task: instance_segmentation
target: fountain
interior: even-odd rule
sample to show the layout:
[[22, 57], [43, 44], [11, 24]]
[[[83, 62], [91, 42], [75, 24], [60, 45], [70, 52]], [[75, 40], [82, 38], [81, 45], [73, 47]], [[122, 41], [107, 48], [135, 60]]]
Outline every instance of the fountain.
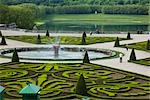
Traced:
[[[68, 60], [71, 61], [76, 60], [74, 61], [80, 60], [80, 62], [83, 58], [85, 53], [85, 50], [87, 50], [89, 55], [90, 60], [95, 60], [105, 58], [114, 57], [117, 53], [110, 50], [89, 48], [73, 47], [68, 47], [68, 45], [64, 45], [60, 47], [60, 37], [58, 36], [56, 36], [52, 45], [47, 45], [39, 47], [35, 47], [21, 48], [17, 48], [18, 54], [20, 59], [37, 60], [54, 60], [58, 61], [59, 60], [64, 61]], [[11, 49], [7, 48], [9, 49], [5, 49], [1, 50], [0, 48], [0, 56], [7, 57], [12, 57], [13, 51], [13, 49]]]
[[58, 37], [55, 37], [55, 41], [53, 45], [54, 55], [55, 58], [58, 58], [59, 54], [60, 44], [60, 37], [56, 36]]

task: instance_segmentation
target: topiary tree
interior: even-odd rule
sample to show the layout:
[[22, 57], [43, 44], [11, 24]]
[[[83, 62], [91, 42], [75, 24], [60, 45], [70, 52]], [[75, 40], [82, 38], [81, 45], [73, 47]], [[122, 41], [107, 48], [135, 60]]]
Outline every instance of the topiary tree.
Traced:
[[150, 50], [150, 40], [147, 41], [146, 49], [149, 50]]
[[82, 44], [85, 45], [86, 43], [86, 35], [85, 31], [82, 35]]
[[131, 39], [131, 36], [129, 32], [128, 31], [127, 38], [127, 39]]
[[134, 47], [131, 52], [129, 61], [135, 61], [136, 59], [136, 55], [134, 49]]
[[0, 29], [0, 37], [2, 37], [2, 33]]
[[75, 91], [76, 93], [77, 94], [85, 96], [87, 95], [87, 90], [85, 80], [83, 74], [81, 74], [79, 79], [77, 83]]
[[83, 63], [90, 63], [90, 58], [89, 60], [88, 52], [86, 51], [83, 59]]
[[119, 47], [120, 45], [118, 36], [115, 41], [114, 47]]
[[37, 40], [37, 44], [41, 44], [41, 38], [39, 34], [38, 35]]
[[47, 29], [46, 33], [46, 36], [49, 37], [50, 35], [49, 36], [49, 31]]
[[83, 37], [87, 37], [86, 32], [83, 32]]
[[12, 62], [19, 62], [19, 57], [16, 49], [15, 47], [12, 58]]
[[3, 45], [7, 45], [6, 41], [4, 36], [2, 36], [2, 39], [0, 44]]

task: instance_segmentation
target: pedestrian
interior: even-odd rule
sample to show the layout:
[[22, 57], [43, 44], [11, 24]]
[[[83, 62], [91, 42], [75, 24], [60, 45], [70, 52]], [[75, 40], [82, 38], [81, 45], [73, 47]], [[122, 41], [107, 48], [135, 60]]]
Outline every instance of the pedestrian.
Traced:
[[125, 47], [128, 52], [128, 44], [126, 44]]
[[122, 63], [122, 59], [123, 55], [121, 52], [119, 55], [120, 59], [120, 63]]

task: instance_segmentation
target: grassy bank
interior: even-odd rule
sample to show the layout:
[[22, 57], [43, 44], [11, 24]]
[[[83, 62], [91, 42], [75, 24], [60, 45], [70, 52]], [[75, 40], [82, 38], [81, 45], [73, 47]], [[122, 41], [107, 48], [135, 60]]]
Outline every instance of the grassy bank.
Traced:
[[84, 24], [89, 24], [106, 25], [146, 25], [150, 24], [149, 19], [150, 16], [146, 15], [116, 15], [100, 14], [59, 14], [55, 15], [48, 15], [47, 17], [40, 19], [35, 20], [35, 23], [38, 25], [44, 24], [45, 22], [49, 21], [57, 23], [70, 23], [79, 24], [77, 23]]

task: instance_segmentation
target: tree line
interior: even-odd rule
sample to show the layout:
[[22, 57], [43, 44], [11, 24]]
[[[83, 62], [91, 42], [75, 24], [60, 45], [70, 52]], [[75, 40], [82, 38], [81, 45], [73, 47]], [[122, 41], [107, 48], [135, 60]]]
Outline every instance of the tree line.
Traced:
[[38, 18], [44, 17], [50, 14], [91, 14], [97, 12], [95, 13], [112, 14], [127, 14], [144, 15], [148, 15], [150, 11], [149, 8], [149, 6], [137, 5], [115, 5], [117, 6], [112, 5], [108, 6], [109, 5], [80, 5], [62, 6], [56, 6], [56, 7], [40, 5], [39, 6], [34, 4], [28, 4], [24, 3], [26, 4], [13, 5], [9, 6], [5, 5], [0, 5], [0, 23], [8, 24], [12, 23], [16, 23], [18, 27], [23, 28], [32, 29], [32, 28], [34, 25], [34, 20]]
[[50, 5], [55, 6], [62, 5], [60, 6], [65, 5], [80, 5], [84, 4], [93, 5], [115, 5], [113, 4], [117, 5], [121, 5], [132, 4], [143, 4], [141, 5], [149, 4], [149, 0], [0, 0], [1, 5], [2, 4], [13, 5], [24, 3], [33, 3], [39, 5]]

